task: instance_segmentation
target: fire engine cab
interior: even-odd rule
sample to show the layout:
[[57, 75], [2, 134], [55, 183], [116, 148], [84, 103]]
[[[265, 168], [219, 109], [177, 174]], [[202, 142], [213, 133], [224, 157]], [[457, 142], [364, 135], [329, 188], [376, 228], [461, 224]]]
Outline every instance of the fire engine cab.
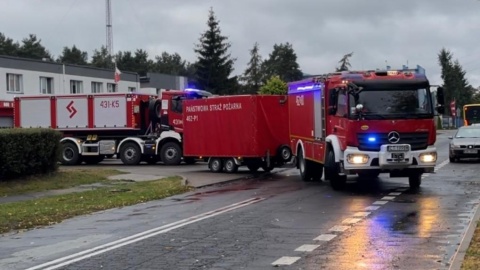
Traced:
[[381, 173], [389, 173], [391, 177], [408, 177], [410, 187], [416, 188], [421, 185], [422, 174], [433, 172], [437, 158], [437, 151], [435, 147], [436, 133], [434, 118], [435, 109], [442, 114], [444, 110], [443, 88], [437, 88], [437, 106], [433, 104], [429, 81], [420, 66], [415, 69], [351, 71], [338, 72], [290, 83], [288, 92], [290, 136], [290, 142], [297, 166], [304, 181], [320, 180], [325, 170], [325, 179], [330, 181], [332, 188], [341, 189], [346, 185], [347, 175], [356, 175], [360, 177], [375, 178]]

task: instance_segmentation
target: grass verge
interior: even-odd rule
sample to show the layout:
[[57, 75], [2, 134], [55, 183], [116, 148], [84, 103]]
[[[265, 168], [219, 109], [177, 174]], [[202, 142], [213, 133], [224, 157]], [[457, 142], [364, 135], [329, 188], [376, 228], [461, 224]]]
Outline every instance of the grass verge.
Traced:
[[136, 204], [152, 200], [160, 199], [189, 191], [192, 188], [182, 185], [181, 177], [169, 177], [161, 180], [144, 182], [131, 182], [127, 183], [119, 181], [112, 181], [113, 185], [83, 192], [61, 195], [20, 202], [2, 204], [0, 208], [0, 233], [9, 232], [13, 230], [20, 230], [29, 229], [40, 226], [46, 226], [54, 224], [75, 216], [89, 214], [97, 211]]
[[91, 169], [73, 169], [71, 170], [59, 171], [54, 173], [38, 176], [31, 176], [20, 179], [12, 180], [4, 182], [0, 182], [0, 197], [12, 196], [32, 192], [38, 192], [50, 190], [71, 188], [76, 186], [97, 183], [109, 181], [107, 177], [113, 175], [123, 174], [125, 173], [117, 170], [111, 170], [99, 169], [95, 170]]
[[480, 269], [480, 223], [477, 223], [477, 226], [472, 239], [465, 255], [461, 268], [463, 270], [467, 270]]

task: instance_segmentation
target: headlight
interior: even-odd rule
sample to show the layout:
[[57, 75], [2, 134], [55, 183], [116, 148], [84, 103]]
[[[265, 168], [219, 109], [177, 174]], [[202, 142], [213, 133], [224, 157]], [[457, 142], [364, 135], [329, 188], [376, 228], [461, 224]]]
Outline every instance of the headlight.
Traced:
[[347, 158], [348, 163], [355, 164], [365, 164], [368, 162], [369, 158], [369, 156], [368, 155], [360, 154], [349, 154], [348, 153]]
[[431, 153], [421, 153], [419, 157], [421, 162], [429, 163], [434, 162], [437, 160], [437, 153], [433, 152]]

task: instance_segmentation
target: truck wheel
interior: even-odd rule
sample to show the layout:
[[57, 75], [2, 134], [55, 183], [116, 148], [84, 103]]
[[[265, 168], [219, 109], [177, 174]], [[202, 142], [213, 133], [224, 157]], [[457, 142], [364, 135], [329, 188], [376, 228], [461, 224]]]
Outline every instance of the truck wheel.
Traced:
[[308, 166], [308, 162], [305, 158], [303, 152], [304, 151], [300, 148], [297, 155], [298, 157], [299, 167], [300, 171], [301, 179], [306, 182], [312, 181], [312, 179], [311, 166]]
[[208, 165], [209, 169], [213, 172], [221, 172], [223, 169], [223, 163], [221, 159], [219, 158], [211, 158], [209, 161]]
[[137, 165], [140, 163], [142, 156], [140, 148], [136, 143], [132, 142], [126, 142], [121, 148], [120, 153], [120, 157], [124, 165]]
[[182, 159], [182, 150], [180, 146], [175, 142], [166, 142], [161, 148], [161, 159], [164, 164], [169, 165], [178, 165], [181, 163]]
[[333, 189], [336, 190], [341, 190], [345, 188], [347, 179], [346, 175], [339, 175], [339, 171], [338, 164], [336, 164], [333, 150], [329, 150], [327, 155], [327, 159], [325, 165], [325, 176], [330, 180], [330, 184]]
[[257, 172], [260, 167], [260, 165], [256, 164], [248, 164], [247, 167], [251, 172]]
[[62, 144], [62, 150], [61, 163], [64, 165], [75, 165], [80, 163], [80, 155], [78, 149], [78, 148], [75, 144], [70, 142], [67, 142]]
[[411, 189], [416, 189], [420, 187], [422, 179], [422, 174], [420, 173], [415, 173], [409, 176], [409, 185]]
[[224, 170], [228, 173], [234, 173], [238, 171], [238, 166], [235, 162], [233, 158], [229, 158], [225, 161], [224, 166]]
[[309, 166], [311, 167], [310, 171], [312, 172], [312, 180], [315, 181], [321, 181], [321, 179], [323, 175], [323, 168], [324, 170], [323, 164], [317, 163], [318, 162], [308, 161], [307, 159], [307, 167]]

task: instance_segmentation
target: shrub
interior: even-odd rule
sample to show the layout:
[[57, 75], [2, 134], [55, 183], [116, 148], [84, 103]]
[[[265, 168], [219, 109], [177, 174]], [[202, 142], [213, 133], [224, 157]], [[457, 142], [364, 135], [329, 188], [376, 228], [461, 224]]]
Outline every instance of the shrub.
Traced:
[[0, 180], [11, 179], [29, 175], [50, 173], [58, 170], [58, 163], [60, 152], [60, 144], [61, 134], [57, 131], [49, 129], [43, 129], [33, 128], [31, 129], [8, 129], [0, 130]]

